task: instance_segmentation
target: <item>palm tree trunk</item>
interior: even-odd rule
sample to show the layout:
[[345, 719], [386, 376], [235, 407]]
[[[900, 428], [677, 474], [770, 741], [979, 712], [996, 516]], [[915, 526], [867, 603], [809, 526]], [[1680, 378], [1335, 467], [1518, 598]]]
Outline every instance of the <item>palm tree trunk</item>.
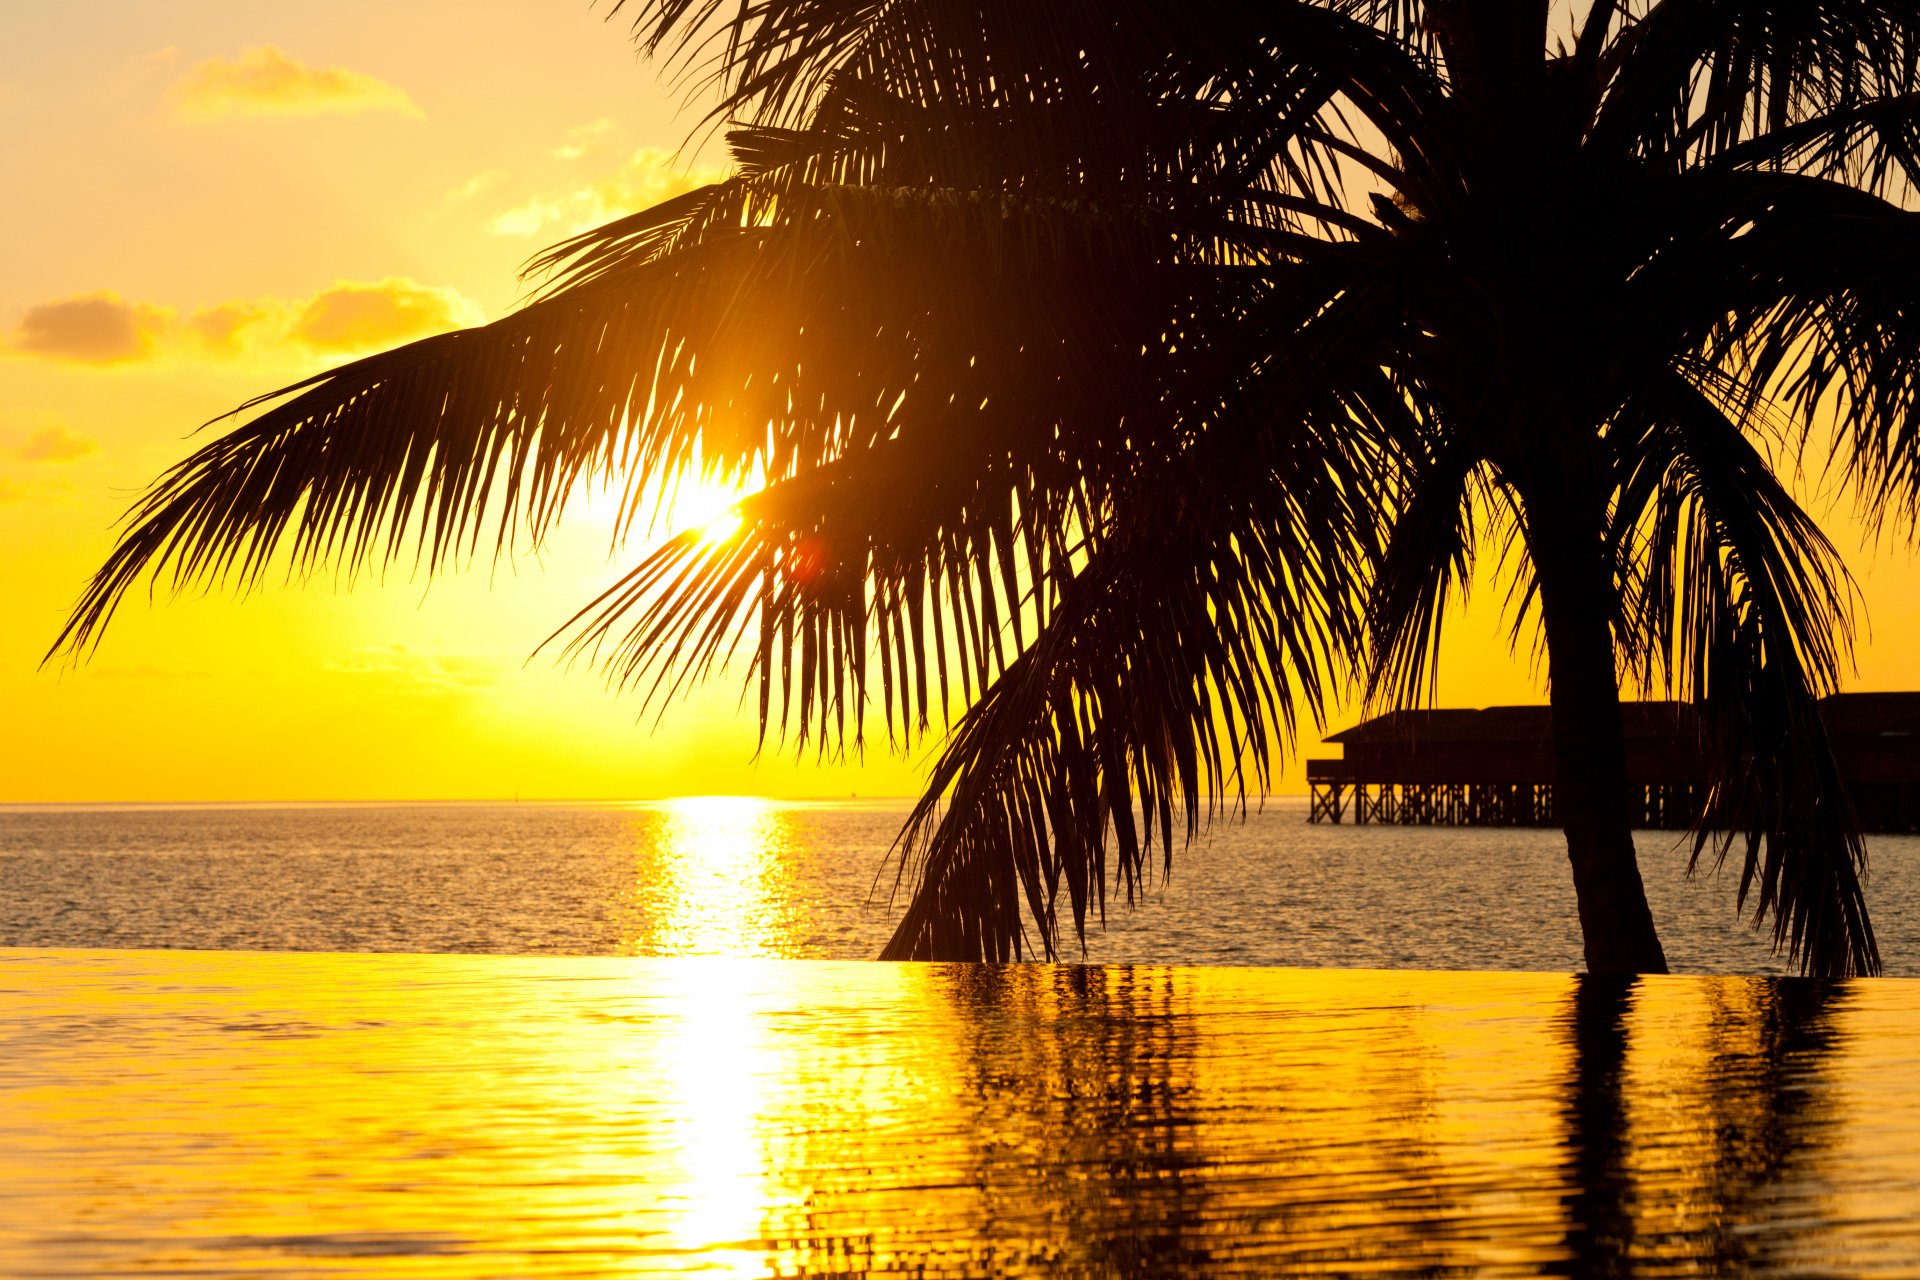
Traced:
[[1582, 522], [1576, 503], [1550, 501], [1532, 505], [1530, 549], [1538, 581], [1548, 652], [1556, 798], [1571, 863], [1588, 970], [1594, 973], [1664, 973], [1668, 969], [1646, 897], [1633, 842], [1625, 744], [1608, 606], [1618, 595], [1597, 523]]

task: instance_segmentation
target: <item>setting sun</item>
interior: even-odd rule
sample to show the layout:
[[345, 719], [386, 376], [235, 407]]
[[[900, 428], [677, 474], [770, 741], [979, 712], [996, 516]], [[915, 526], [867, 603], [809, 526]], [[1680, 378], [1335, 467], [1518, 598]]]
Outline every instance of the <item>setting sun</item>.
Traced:
[[672, 533], [697, 529], [702, 541], [708, 543], [725, 542], [740, 529], [742, 521], [734, 507], [758, 488], [730, 486], [713, 476], [697, 475], [683, 481], [668, 498], [666, 526]]

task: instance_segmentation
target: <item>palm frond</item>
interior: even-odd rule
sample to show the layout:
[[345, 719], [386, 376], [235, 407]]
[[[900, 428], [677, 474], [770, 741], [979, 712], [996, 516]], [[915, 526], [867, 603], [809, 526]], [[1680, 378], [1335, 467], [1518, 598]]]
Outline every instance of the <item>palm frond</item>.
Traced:
[[[1184, 844], [1225, 800], [1263, 789], [1302, 712], [1319, 723], [1335, 673], [1359, 657], [1360, 604], [1372, 537], [1350, 486], [1363, 476], [1327, 466], [1351, 449], [1358, 433], [1344, 424], [1292, 429], [1263, 434], [1222, 425], [1114, 516], [1116, 525], [1061, 593], [1061, 602], [1033, 646], [995, 680], [956, 728], [902, 837], [903, 871], [916, 874], [913, 898], [883, 958], [1006, 960], [1025, 954], [1030, 923], [1042, 954], [1056, 955], [1063, 923], [1061, 892], [1083, 945], [1088, 915], [1104, 913], [1109, 873], [1132, 903], [1148, 877], [1146, 858], [1158, 835], [1164, 865], [1170, 866], [1177, 831]], [[1224, 448], [1237, 459], [1231, 478], [1211, 464]]]
[[1411, 706], [1427, 701], [1438, 675], [1439, 647], [1446, 607], [1455, 588], [1464, 586], [1473, 569], [1475, 545], [1475, 474], [1482, 465], [1481, 456], [1445, 435], [1426, 457], [1415, 455], [1402, 482], [1407, 496], [1393, 521], [1368, 602], [1370, 653], [1367, 668], [1366, 702], [1370, 706]]
[[1920, 22], [1908, 6], [1871, 0], [1663, 0], [1623, 28], [1600, 60], [1606, 80], [1605, 94], [1591, 130], [1590, 145], [1614, 153], [1633, 153], [1678, 170], [1833, 114], [1844, 115], [1872, 103], [1909, 96], [1920, 89]]
[[1756, 925], [1771, 919], [1775, 940], [1810, 973], [1833, 977], [1878, 972], [1880, 961], [1858, 876], [1867, 856], [1819, 715], [1818, 699], [1836, 687], [1851, 619], [1850, 580], [1828, 540], [1779, 484], [1740, 426], [1750, 416], [1748, 391], [1709, 367], [1699, 367], [1699, 389], [1675, 376], [1636, 402], [1630, 465], [1616, 510], [1616, 538], [1639, 538], [1638, 622], [1660, 667], [1682, 696], [1698, 705], [1718, 766], [1711, 799], [1696, 838], [1695, 859], [1711, 846], [1722, 861], [1737, 838], [1744, 845], [1737, 902], [1751, 908]]
[[1911, 301], [1920, 294], [1920, 216], [1837, 182], [1789, 173], [1706, 170], [1648, 186], [1643, 199], [1659, 208], [1665, 242], [1651, 250], [1621, 299], [1620, 315], [1633, 317], [1622, 359], [1627, 368], [1656, 368], [1672, 353], [1699, 353], [1749, 388], [1748, 408], [1762, 395], [1798, 425], [1804, 440], [1833, 423], [1834, 462], [1872, 519], [1895, 516], [1911, 527], [1920, 511], [1920, 318]]

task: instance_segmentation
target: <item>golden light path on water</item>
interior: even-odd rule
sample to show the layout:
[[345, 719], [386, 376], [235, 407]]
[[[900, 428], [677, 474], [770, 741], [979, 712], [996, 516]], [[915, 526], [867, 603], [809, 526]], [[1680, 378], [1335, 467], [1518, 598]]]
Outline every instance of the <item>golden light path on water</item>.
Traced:
[[635, 892], [650, 899], [638, 914], [645, 932], [630, 945], [639, 954], [707, 957], [677, 1004], [678, 1027], [665, 1046], [664, 1086], [677, 1122], [671, 1152], [673, 1180], [660, 1188], [660, 1204], [674, 1207], [659, 1240], [671, 1254], [698, 1258], [702, 1269], [744, 1276], [765, 1275], [765, 1256], [745, 1244], [756, 1239], [769, 1200], [757, 1130], [763, 1083], [779, 1079], [778, 1063], [768, 1061], [757, 1018], [734, 990], [743, 970], [725, 957], [793, 955], [790, 938], [781, 935], [777, 897], [785, 886], [784, 814], [764, 798], [745, 796], [697, 796], [662, 802], [641, 819], [643, 862], [636, 869]]
[[632, 941], [633, 953], [654, 955], [785, 956], [797, 954], [782, 908], [790, 895], [786, 812], [767, 799], [745, 796], [702, 796], [676, 799], [648, 807], [656, 822], [643, 826], [642, 862], [636, 869], [635, 893], [646, 895], [651, 910], [640, 917], [643, 936]]

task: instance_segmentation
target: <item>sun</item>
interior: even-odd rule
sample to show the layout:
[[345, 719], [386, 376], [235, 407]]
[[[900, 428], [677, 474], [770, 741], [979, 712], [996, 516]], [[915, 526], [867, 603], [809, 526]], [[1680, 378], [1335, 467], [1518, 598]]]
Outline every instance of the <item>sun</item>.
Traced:
[[692, 474], [685, 478], [669, 498], [664, 516], [666, 530], [671, 537], [692, 530], [698, 530], [701, 543], [716, 544], [729, 540], [741, 528], [742, 520], [736, 509], [738, 503], [753, 490], [745, 486], [728, 483], [716, 476]]
[[697, 458], [678, 477], [662, 486], [650, 486], [635, 498], [624, 493], [618, 481], [597, 481], [586, 485], [577, 499], [580, 512], [587, 521], [617, 532], [622, 541], [630, 534], [642, 535], [646, 542], [659, 542], [695, 531], [702, 545], [722, 544], [735, 536], [744, 524], [736, 505], [761, 489], [763, 482], [753, 474], [729, 478], [701, 464]]

